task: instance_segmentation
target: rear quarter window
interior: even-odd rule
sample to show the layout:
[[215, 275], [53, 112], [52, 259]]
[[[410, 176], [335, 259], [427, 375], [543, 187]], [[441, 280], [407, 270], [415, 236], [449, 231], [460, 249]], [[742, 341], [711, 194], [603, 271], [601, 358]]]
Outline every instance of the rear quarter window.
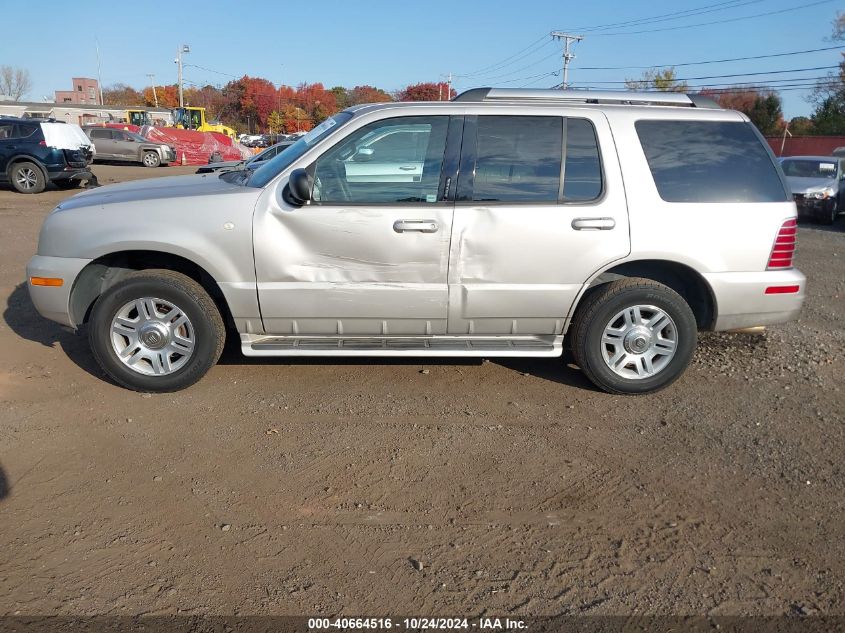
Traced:
[[634, 124], [660, 197], [667, 202], [739, 203], [755, 202], [781, 202], [789, 199], [780, 176], [769, 152], [749, 122], [640, 120]]

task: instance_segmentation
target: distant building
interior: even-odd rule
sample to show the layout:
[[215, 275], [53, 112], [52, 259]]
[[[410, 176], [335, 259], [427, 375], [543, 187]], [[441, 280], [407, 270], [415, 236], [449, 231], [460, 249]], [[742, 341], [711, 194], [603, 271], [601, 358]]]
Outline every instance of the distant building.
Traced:
[[[7, 116], [30, 118], [53, 118], [59, 121], [84, 125], [107, 123], [127, 123], [127, 106], [61, 103], [28, 102], [0, 101], [0, 117]], [[141, 109], [148, 112], [155, 125], [173, 125], [173, 119], [171, 111], [165, 108], [156, 108], [136, 106], [129, 106], [135, 109]]]
[[77, 104], [96, 105], [100, 103], [98, 83], [96, 79], [86, 78], [72, 78], [73, 90], [67, 91], [55, 91], [55, 102], [58, 104]]

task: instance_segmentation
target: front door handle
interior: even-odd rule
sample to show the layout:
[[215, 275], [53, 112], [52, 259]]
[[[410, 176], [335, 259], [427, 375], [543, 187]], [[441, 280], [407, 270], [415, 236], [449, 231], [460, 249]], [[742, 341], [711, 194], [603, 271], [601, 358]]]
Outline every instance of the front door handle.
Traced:
[[397, 220], [393, 225], [394, 231], [398, 233], [409, 232], [434, 233], [438, 231], [438, 225], [436, 221], [427, 219], [428, 220]]
[[417, 169], [417, 167], [415, 166], [400, 166], [399, 169], [405, 171], [413, 171]]
[[615, 226], [615, 221], [613, 218], [605, 217], [594, 217], [590, 218], [576, 218], [572, 220], [571, 225], [574, 230], [612, 230]]

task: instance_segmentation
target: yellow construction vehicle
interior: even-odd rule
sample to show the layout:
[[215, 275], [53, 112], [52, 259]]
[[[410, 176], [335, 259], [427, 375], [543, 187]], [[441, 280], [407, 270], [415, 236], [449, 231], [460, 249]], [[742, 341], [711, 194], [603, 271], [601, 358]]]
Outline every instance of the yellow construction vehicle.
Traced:
[[150, 115], [146, 110], [136, 109], [126, 109], [126, 122], [129, 124], [141, 127], [148, 125], [152, 125], [152, 121]]
[[177, 108], [172, 111], [175, 127], [183, 129], [189, 129], [204, 132], [216, 132], [224, 134], [233, 139], [237, 139], [235, 130], [218, 122], [209, 122], [206, 118], [206, 109], [202, 107], [187, 107]]

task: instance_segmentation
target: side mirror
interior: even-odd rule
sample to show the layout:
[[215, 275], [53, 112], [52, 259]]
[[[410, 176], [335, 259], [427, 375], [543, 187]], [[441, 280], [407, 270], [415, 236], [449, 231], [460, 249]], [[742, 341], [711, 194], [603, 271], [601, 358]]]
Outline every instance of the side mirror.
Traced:
[[299, 206], [307, 204], [311, 199], [313, 185], [313, 181], [311, 177], [305, 169], [299, 168], [293, 171], [290, 176], [287, 191], [290, 202]]
[[374, 152], [373, 148], [360, 147], [362, 148], [358, 148], [353, 158], [359, 161], [365, 162], [372, 159]]

